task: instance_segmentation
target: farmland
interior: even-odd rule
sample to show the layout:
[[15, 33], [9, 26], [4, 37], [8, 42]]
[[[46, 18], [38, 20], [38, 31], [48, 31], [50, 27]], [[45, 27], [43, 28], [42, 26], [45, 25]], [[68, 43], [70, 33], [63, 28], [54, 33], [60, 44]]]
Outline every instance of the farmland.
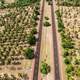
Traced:
[[[32, 75], [32, 66], [34, 55], [35, 57], [34, 53], [36, 46], [35, 47], [36, 42], [36, 38], [35, 35], [37, 35], [37, 23], [39, 12], [39, 3], [36, 3], [38, 2], [34, 0], [34, 1], [31, 0], [30, 1], [26, 0], [20, 0], [13, 1], [15, 0], [1, 0], [2, 4], [0, 8], [1, 8], [0, 11], [0, 80], [21, 80], [25, 78], [28, 79], [32, 76], [29, 75]], [[17, 3], [16, 2], [17, 1], [21, 2], [20, 3], [20, 4], [23, 3], [23, 7], [22, 5], [20, 5], [17, 7], [15, 6], [11, 7], [10, 5], [12, 5], [13, 3]], [[27, 7], [24, 3], [25, 1], [25, 3], [29, 2], [31, 4], [28, 4]], [[3, 5], [7, 4], [8, 4], [8, 6], [6, 7]], [[35, 1], [34, 5], [33, 3], [32, 5], [31, 3], [34, 2]], [[32, 54], [27, 54], [30, 53]], [[17, 5], [19, 4], [15, 4]]]
[[[79, 4], [75, 3], [76, 1], [80, 1], [78, 0], [72, 0], [72, 2], [69, 6], [69, 4], [64, 5], [66, 6], [62, 5], [57, 5], [57, 11], [56, 11], [58, 23], [58, 30], [61, 36], [61, 42], [62, 42], [61, 44], [63, 48], [63, 54], [62, 54], [64, 58], [63, 61], [66, 65], [65, 69], [65, 73], [67, 78], [67, 80], [79, 80], [80, 78], [80, 18], [79, 20], [80, 14], [80, 9], [79, 11], [80, 7]], [[70, 3], [70, 2], [69, 0], [64, 0], [68, 2], [66, 3]]]
[[5, 8], [11, 8], [18, 7], [31, 5], [35, 3], [41, 1], [39, 0], [0, 0], [0, 8], [4, 9]]
[[0, 80], [79, 80], [80, 78], [80, 1], [78, 0], [0, 0]]

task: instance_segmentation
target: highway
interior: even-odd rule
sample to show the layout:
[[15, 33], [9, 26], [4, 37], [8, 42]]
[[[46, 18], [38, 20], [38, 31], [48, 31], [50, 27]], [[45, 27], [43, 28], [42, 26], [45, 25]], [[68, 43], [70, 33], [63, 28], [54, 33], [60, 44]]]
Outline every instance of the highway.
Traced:
[[[54, 75], [53, 73], [54, 77], [52, 78], [56, 78], [53, 80], [61, 80], [60, 72], [59, 65], [59, 58], [58, 53], [59, 55], [58, 50], [57, 37], [56, 31], [55, 20], [54, 13], [54, 9], [53, 0], [52, 0], [51, 11], [52, 24], [52, 28], [53, 36], [52, 35], [53, 41], [53, 56], [54, 54], [53, 58], [54, 64], [53, 63], [54, 67]], [[36, 53], [35, 53], [37, 57], [35, 59], [35, 65], [34, 63], [35, 66], [34, 67], [33, 80], [38, 80], [39, 66], [39, 64], [40, 60], [39, 62], [40, 56], [41, 43], [42, 31], [43, 21], [44, 7], [45, 0], [43, 0], [41, 10], [40, 21], [39, 25], [39, 29], [38, 38], [39, 38], [37, 44]]]

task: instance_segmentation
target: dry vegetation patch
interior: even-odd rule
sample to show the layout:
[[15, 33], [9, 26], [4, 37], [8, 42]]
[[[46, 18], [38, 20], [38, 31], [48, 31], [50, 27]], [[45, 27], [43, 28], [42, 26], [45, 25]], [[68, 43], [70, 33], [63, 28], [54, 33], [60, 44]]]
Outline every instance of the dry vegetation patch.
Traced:
[[[65, 47], [69, 47], [72, 45], [69, 45], [69, 41], [67, 41], [71, 39], [72, 42], [74, 42], [74, 47], [72, 48], [68, 48], [70, 49], [66, 48], [64, 50], [64, 60], [65, 64], [67, 64], [66, 68], [66, 72], [67, 74], [68, 80], [79, 80], [80, 78], [80, 7], [71, 7], [73, 6], [69, 7], [65, 6], [60, 6], [59, 9], [62, 15], [61, 17], [63, 24], [64, 22], [64, 27], [65, 27], [62, 33], [61, 32], [62, 38], [62, 45], [65, 44], [64, 48]], [[65, 34], [66, 36], [67, 37], [64, 36]], [[66, 45], [65, 43], [66, 41]]]

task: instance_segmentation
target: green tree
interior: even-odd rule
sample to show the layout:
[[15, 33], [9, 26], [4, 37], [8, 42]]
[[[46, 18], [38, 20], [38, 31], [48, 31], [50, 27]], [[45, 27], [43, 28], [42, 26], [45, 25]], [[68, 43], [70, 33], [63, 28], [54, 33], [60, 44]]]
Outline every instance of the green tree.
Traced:
[[66, 69], [66, 71], [69, 75], [70, 74], [74, 71], [74, 67], [72, 65], [68, 65]]
[[67, 58], [65, 58], [64, 61], [64, 63], [68, 65], [69, 64], [71, 64], [71, 59]]
[[41, 66], [41, 73], [44, 74], [48, 74], [50, 71], [50, 66], [46, 63], [43, 62]]
[[32, 34], [30, 34], [27, 38], [27, 43], [31, 45], [35, 45], [36, 41], [36, 37]]
[[69, 56], [69, 52], [67, 51], [70, 49], [65, 49], [64, 52], [63, 56], [65, 57]]
[[75, 60], [75, 64], [78, 65], [80, 64], [80, 60], [76, 58]]
[[48, 26], [52, 25], [47, 21], [45, 21], [44, 24], [44, 26], [48, 27]]
[[76, 75], [80, 77], [80, 67], [79, 67], [76, 72]]
[[24, 53], [26, 59], [33, 59], [34, 57], [34, 50], [31, 48], [27, 48]]
[[68, 40], [64, 39], [62, 43], [63, 48], [67, 48], [72, 49], [74, 48], [74, 43]]

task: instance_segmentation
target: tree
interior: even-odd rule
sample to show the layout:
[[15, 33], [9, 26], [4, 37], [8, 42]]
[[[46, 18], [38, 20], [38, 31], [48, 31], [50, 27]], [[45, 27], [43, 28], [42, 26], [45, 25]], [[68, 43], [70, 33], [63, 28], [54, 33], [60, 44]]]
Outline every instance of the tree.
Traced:
[[58, 18], [58, 31], [61, 32], [64, 30], [64, 25], [61, 19], [62, 18]]
[[31, 48], [27, 48], [24, 53], [26, 59], [33, 59], [34, 57], [34, 50]]
[[72, 65], [68, 65], [66, 69], [66, 71], [69, 75], [70, 74], [74, 71], [74, 67]]
[[74, 78], [70, 75], [68, 75], [68, 80], [74, 80]]
[[34, 10], [34, 12], [36, 15], [40, 15], [39, 11], [38, 10]]
[[80, 77], [80, 67], [79, 67], [76, 72], [76, 75]]
[[67, 58], [65, 58], [64, 61], [65, 64], [71, 64], [71, 59]]
[[39, 10], [40, 8], [39, 4], [38, 6], [37, 4], [35, 7], [35, 10]]
[[47, 21], [45, 21], [44, 24], [44, 26], [48, 27], [48, 26], [52, 25]]
[[74, 43], [68, 40], [64, 40], [62, 43], [63, 48], [73, 49], [74, 47]]
[[27, 43], [31, 45], [35, 45], [36, 41], [36, 37], [32, 34], [30, 34], [27, 38]]
[[38, 29], [34, 28], [31, 30], [31, 34], [37, 34], [37, 30]]
[[68, 49], [65, 49], [64, 52], [63, 56], [65, 57], [69, 56], [69, 54]]
[[80, 64], [80, 60], [76, 58], [75, 60], [75, 64], [78, 65]]
[[50, 19], [46, 16], [45, 15], [45, 20], [49, 20]]
[[43, 62], [41, 66], [41, 73], [44, 74], [48, 74], [50, 71], [50, 66], [46, 63]]
[[32, 16], [32, 19], [36, 21], [37, 20], [39, 20], [38, 16], [35, 14]]

